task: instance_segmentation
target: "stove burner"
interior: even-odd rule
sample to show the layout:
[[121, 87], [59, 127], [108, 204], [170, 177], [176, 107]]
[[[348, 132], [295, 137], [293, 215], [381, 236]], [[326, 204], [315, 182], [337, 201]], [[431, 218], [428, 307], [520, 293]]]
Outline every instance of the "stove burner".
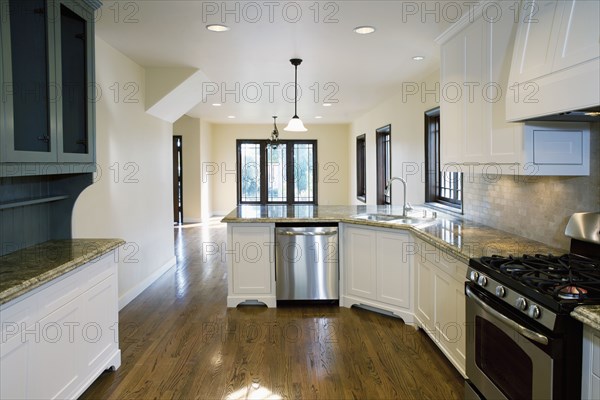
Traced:
[[576, 300], [584, 298], [588, 292], [586, 289], [573, 285], [569, 285], [558, 288], [557, 287], [558, 297], [566, 300]]

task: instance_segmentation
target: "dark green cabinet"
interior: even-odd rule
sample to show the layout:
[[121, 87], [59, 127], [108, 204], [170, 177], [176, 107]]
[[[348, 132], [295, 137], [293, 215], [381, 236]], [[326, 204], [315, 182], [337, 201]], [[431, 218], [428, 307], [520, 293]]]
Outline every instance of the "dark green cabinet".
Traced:
[[0, 77], [0, 86], [2, 90], [0, 148], [0, 176], [38, 175], [86, 172], [93, 172], [95, 160], [94, 10], [101, 3], [91, 0], [0, 0], [0, 17], [2, 22], [0, 33], [2, 73]]

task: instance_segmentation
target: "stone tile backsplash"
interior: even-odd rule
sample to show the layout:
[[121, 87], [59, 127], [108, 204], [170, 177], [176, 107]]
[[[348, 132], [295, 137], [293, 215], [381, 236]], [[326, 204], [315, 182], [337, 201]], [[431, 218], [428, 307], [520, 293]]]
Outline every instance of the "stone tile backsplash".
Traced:
[[553, 246], [569, 250], [570, 239], [564, 236], [564, 230], [571, 214], [586, 211], [600, 211], [600, 135], [597, 123], [593, 125], [591, 135], [591, 175], [584, 177], [501, 176], [489, 177], [478, 173], [464, 177], [464, 216], [478, 222]]

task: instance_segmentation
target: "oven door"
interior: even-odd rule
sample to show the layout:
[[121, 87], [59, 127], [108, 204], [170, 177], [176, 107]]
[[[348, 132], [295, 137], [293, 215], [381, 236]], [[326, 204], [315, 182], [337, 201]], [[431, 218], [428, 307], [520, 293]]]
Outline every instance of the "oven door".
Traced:
[[551, 399], [553, 386], [553, 361], [550, 349], [552, 342], [551, 338], [530, 326], [525, 326], [526, 320], [497, 300], [478, 289], [468, 282], [465, 288], [467, 297], [466, 306], [467, 330], [466, 373], [471, 382], [486, 399]]

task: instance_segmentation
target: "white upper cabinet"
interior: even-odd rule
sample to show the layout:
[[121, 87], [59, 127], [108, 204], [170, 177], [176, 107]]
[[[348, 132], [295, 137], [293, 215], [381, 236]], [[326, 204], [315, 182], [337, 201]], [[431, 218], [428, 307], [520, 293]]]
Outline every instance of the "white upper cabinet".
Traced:
[[502, 8], [501, 16], [496, 18], [481, 13], [486, 9], [485, 5], [478, 8], [473, 16], [468, 14], [437, 39], [441, 46], [441, 95], [440, 99], [441, 137], [441, 163], [447, 166], [453, 164], [511, 164], [520, 162], [522, 147], [521, 124], [506, 123], [504, 99], [510, 66], [510, 56], [512, 52], [512, 44], [516, 27], [510, 1], [493, 5]]
[[[526, 111], [531, 104], [538, 108], [586, 93], [594, 92], [599, 96], [598, 83], [599, 73], [596, 65], [596, 77], [580, 88], [563, 88], [559, 95], [550, 95], [532, 79], [537, 76], [560, 78], [553, 71], [560, 57], [562, 65], [594, 56], [597, 62], [598, 34], [594, 50], [580, 51], [594, 46], [588, 37], [576, 46], [572, 42], [582, 35], [586, 28], [572, 26], [576, 21], [597, 10], [597, 6], [581, 5], [577, 2], [534, 1], [521, 3], [505, 2], [481, 2], [472, 14], [466, 15], [437, 39], [441, 46], [441, 94], [440, 98], [441, 138], [441, 163], [447, 171], [478, 172], [489, 174], [530, 175], [589, 175], [589, 125], [555, 122], [538, 126], [533, 130], [526, 124], [506, 121], [511, 107]], [[584, 23], [597, 31], [598, 23]], [[563, 41], [559, 40], [560, 32], [567, 32]], [[511, 86], [510, 79], [524, 83]], [[583, 65], [593, 65], [588, 61], [582, 61]], [[563, 43], [558, 51], [557, 42]]]
[[506, 118], [510, 121], [518, 121], [568, 111], [586, 108], [600, 104], [600, 26], [599, 22], [600, 10], [600, 2], [585, 0], [560, 0], [548, 1], [531, 0], [521, 3], [518, 27], [508, 85], [510, 95], [506, 96]]

